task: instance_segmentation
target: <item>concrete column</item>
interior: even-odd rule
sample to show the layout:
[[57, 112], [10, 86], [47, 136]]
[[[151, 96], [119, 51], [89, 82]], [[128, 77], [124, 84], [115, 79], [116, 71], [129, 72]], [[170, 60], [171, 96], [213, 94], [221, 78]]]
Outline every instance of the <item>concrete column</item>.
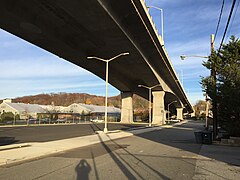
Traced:
[[121, 123], [133, 123], [133, 103], [132, 99], [133, 93], [129, 92], [122, 92], [121, 95], [122, 102], [121, 117]]
[[179, 120], [183, 120], [183, 108], [177, 108], [177, 119]]
[[156, 124], [160, 125], [165, 124], [166, 116], [166, 114], [164, 106], [164, 98], [165, 92], [163, 91], [155, 91], [151, 94], [153, 94], [153, 119], [152, 124]]

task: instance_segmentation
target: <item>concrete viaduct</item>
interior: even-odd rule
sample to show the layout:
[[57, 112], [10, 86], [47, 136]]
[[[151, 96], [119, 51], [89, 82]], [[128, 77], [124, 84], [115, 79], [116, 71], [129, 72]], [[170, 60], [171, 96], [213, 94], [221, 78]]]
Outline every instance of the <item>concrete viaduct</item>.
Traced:
[[165, 123], [166, 117], [166, 108], [172, 101], [178, 101], [170, 106], [172, 110], [176, 108], [177, 118], [182, 119], [183, 110], [187, 112], [193, 112], [192, 107], [187, 98], [183, 88], [167, 54], [162, 38], [158, 34], [157, 30], [150, 16], [147, 8], [143, 0], [56, 0], [0, 0], [0, 27], [5, 30], [60, 57], [77, 65], [95, 74], [105, 80], [105, 63], [100, 61], [87, 60], [87, 56], [97, 56], [105, 59], [110, 58], [122, 52], [129, 52], [129, 56], [123, 56], [114, 61], [109, 64], [109, 83], [121, 91], [122, 99], [122, 122], [133, 122], [133, 114], [132, 95], [137, 94], [148, 99], [148, 90], [137, 86], [140, 84], [150, 86], [161, 84], [161, 86], [155, 88], [152, 94], [153, 104], [153, 124], [161, 124]]

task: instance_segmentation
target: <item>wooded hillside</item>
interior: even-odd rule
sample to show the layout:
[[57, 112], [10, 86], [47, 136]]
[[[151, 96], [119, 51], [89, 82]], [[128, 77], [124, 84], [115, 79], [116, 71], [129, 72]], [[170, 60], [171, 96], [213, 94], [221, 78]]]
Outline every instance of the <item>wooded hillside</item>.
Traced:
[[[43, 94], [28, 96], [20, 97], [13, 99], [13, 102], [18, 102], [34, 104], [47, 105], [54, 103], [54, 105], [59, 106], [67, 106], [73, 103], [81, 103], [88, 104], [101, 105], [103, 106], [105, 102], [105, 98], [104, 96], [100, 96], [92, 95], [84, 93], [53, 93], [49, 94]], [[144, 111], [148, 109], [148, 101], [139, 96], [135, 95], [133, 97], [134, 110], [137, 111]], [[110, 106], [121, 107], [121, 100], [120, 95], [116, 96], [110, 97], [108, 99], [108, 105]]]

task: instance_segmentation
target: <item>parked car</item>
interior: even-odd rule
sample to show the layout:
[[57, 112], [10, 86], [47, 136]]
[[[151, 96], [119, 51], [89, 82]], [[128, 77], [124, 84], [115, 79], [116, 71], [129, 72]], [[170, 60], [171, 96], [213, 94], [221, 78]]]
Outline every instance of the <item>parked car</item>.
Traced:
[[56, 123], [65, 123], [67, 121], [64, 119], [58, 119], [57, 118]]
[[37, 119], [32, 119], [34, 118], [28, 120], [29, 124], [36, 124], [40, 121]]
[[40, 119], [40, 123], [43, 124], [48, 124], [49, 123], [49, 119], [47, 118], [43, 119]]
[[12, 124], [13, 124], [13, 121], [7, 121], [6, 123], [7, 125]]
[[104, 120], [98, 119], [92, 119], [89, 121], [96, 123], [100, 123], [104, 122]]

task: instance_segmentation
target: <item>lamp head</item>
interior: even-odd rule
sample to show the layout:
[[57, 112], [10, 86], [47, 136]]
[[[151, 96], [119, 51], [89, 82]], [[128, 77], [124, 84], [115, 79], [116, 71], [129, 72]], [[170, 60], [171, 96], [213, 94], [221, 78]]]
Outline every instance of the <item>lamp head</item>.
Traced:
[[121, 55], [129, 55], [129, 52], [126, 52]]
[[138, 85], [138, 87], [142, 87], [142, 85]]
[[186, 56], [184, 55], [182, 55], [180, 56], [181, 60], [185, 60]]

